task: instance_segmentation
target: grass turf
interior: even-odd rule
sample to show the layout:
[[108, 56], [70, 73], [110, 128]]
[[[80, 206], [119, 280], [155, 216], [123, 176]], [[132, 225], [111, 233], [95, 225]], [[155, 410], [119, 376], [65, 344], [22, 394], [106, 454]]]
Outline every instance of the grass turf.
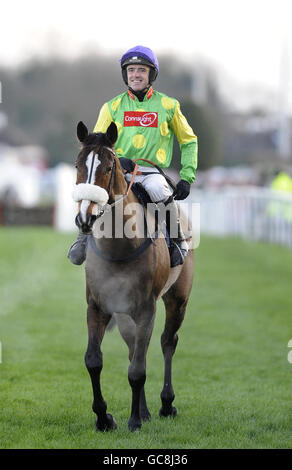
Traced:
[[263, 244], [255, 244], [232, 238], [221, 239], [202, 237], [200, 246], [195, 252], [195, 281], [185, 320], [179, 332], [179, 341], [173, 364], [173, 383], [176, 396], [174, 403], [178, 410], [177, 418], [159, 419], [158, 414], [163, 378], [163, 359], [160, 347], [160, 338], [164, 321], [163, 303], [159, 302], [155, 326], [147, 357], [147, 379], [145, 389], [152, 418], [150, 423], [144, 423], [141, 431], [133, 434], [128, 431], [127, 425], [131, 403], [131, 392], [127, 377], [128, 359], [127, 348], [116, 329], [106, 335], [102, 346], [104, 361], [101, 383], [108, 410], [117, 420], [118, 430], [107, 433], [96, 433], [94, 426], [94, 415], [91, 410], [92, 397], [91, 384], [83, 359], [87, 344], [87, 337], [84, 268], [71, 265], [65, 254], [74, 236], [57, 233], [47, 228], [0, 228], [0, 341], [2, 345], [2, 361], [0, 368], [0, 448], [64, 448], [123, 449], [252, 448], [292, 448], [292, 406], [291, 402], [292, 366], [288, 361], [288, 342], [292, 337], [291, 300], [292, 252], [282, 247]]

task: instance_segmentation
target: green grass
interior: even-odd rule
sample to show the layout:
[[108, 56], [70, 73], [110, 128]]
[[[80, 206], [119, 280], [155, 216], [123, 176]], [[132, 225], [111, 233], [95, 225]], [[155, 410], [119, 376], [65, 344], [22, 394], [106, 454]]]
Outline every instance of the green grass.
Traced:
[[65, 448], [124, 449], [235, 448], [292, 448], [292, 365], [288, 361], [288, 342], [292, 337], [291, 281], [292, 277], [292, 252], [282, 247], [262, 244], [254, 244], [231, 238], [221, 239], [202, 237], [200, 246], [195, 252], [195, 281], [185, 320], [180, 330], [178, 347], [173, 362], [173, 378], [178, 416], [174, 419], [159, 419], [158, 414], [163, 377], [163, 360], [160, 348], [160, 337], [164, 321], [163, 304], [159, 303], [155, 326], [147, 357], [147, 373], [146, 392], [152, 421], [144, 424], [140, 432], [133, 434], [126, 428], [130, 410], [131, 393], [127, 378], [128, 358], [127, 349], [116, 329], [106, 335], [103, 344], [104, 368], [102, 374], [102, 387], [109, 411], [117, 420], [118, 428], [115, 432], [97, 433], [94, 427], [94, 416], [91, 410], [92, 394], [90, 381], [83, 359], [87, 344], [87, 337], [84, 268], [72, 265], [66, 258], [67, 249], [74, 237], [45, 229], [1, 228], [0, 233], [0, 340], [2, 344], [2, 362], [0, 366], [0, 448]]

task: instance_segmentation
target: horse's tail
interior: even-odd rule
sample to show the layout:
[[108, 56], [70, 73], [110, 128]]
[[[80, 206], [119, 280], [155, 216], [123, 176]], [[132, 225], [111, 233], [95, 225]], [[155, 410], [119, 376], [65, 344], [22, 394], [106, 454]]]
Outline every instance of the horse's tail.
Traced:
[[114, 315], [113, 314], [106, 328], [107, 331], [112, 331], [116, 324], [116, 320]]

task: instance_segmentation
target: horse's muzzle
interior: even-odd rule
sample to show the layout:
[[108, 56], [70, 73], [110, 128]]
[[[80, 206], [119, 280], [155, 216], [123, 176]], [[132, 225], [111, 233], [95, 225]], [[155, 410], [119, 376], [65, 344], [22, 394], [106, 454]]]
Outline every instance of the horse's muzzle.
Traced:
[[78, 213], [75, 219], [75, 223], [80, 230], [85, 234], [87, 234], [91, 232], [93, 225], [97, 218], [97, 216], [96, 215], [88, 214], [86, 216], [86, 221], [84, 222], [81, 217], [80, 213]]

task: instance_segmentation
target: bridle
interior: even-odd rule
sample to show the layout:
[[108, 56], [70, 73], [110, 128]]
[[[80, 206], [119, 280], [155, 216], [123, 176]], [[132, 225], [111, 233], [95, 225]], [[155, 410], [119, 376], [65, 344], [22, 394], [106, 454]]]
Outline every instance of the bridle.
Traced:
[[112, 153], [113, 157], [113, 166], [111, 170], [111, 172], [109, 184], [107, 190], [109, 196], [112, 186], [114, 178], [116, 174], [116, 153], [109, 147], [104, 147], [106, 148]]

